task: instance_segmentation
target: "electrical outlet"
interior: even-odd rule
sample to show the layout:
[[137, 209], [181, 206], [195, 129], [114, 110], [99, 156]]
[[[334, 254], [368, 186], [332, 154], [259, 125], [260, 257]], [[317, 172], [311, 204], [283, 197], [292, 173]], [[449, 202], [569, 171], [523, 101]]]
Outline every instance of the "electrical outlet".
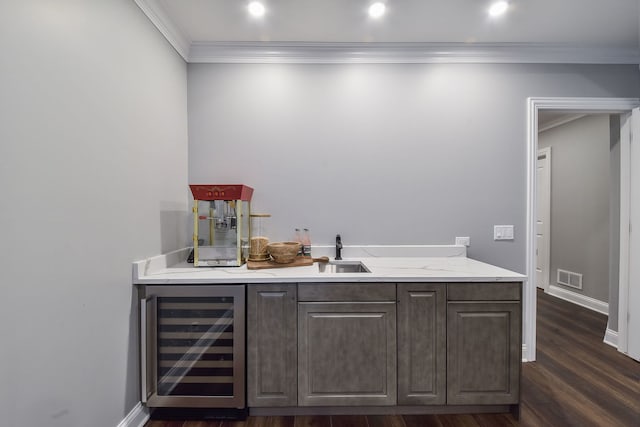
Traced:
[[455, 244], [458, 245], [470, 246], [470, 237], [456, 237], [455, 240]]
[[514, 240], [514, 225], [494, 225], [494, 240]]

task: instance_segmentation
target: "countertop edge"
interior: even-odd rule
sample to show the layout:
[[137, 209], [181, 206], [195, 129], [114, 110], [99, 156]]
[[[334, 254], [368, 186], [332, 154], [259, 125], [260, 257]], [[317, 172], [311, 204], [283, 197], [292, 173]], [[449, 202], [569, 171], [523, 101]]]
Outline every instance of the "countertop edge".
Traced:
[[528, 276], [463, 256], [421, 257], [381, 257], [357, 258], [365, 263], [370, 269], [372, 273], [318, 273], [315, 266], [260, 270], [247, 270], [246, 266], [240, 267], [190, 267], [184, 262], [191, 248], [184, 248], [169, 253], [134, 262], [132, 272], [132, 285], [227, 284], [306, 283], [360, 283], [375, 282], [382, 283], [443, 282], [451, 283], [460, 282], [526, 282]]
[[268, 279], [156, 279], [142, 279], [132, 284], [137, 285], [177, 285], [182, 284], [205, 285], [242, 284], [296, 283], [408, 283], [487, 283], [491, 282], [500, 283], [525, 282], [527, 277], [521, 274], [521, 277], [472, 276], [462, 277], [421, 277], [417, 276], [413, 277], [388, 277], [370, 276], [366, 279], [345, 277], [307, 278], [296, 278], [288, 277]]

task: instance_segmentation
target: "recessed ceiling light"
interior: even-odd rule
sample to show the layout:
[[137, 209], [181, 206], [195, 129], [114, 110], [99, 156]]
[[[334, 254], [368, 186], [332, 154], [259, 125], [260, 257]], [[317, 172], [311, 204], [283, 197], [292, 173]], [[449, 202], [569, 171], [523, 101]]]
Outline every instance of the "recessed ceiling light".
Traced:
[[266, 10], [264, 6], [261, 2], [257, 1], [251, 1], [248, 6], [248, 10], [251, 15], [255, 17], [260, 17], [264, 15]]
[[489, 9], [489, 15], [493, 17], [495, 17], [499, 16], [503, 14], [507, 11], [509, 5], [507, 1], [497, 1], [492, 4]]
[[371, 4], [368, 10], [369, 16], [373, 18], [378, 18], [385, 14], [386, 8], [385, 4], [381, 2], [378, 2]]

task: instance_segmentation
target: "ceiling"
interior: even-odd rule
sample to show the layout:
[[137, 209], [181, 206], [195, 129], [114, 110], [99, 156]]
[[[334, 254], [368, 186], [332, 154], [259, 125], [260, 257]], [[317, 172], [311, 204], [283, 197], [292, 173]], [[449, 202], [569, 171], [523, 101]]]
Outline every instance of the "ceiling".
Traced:
[[368, 47], [395, 44], [405, 47], [417, 44], [431, 49], [439, 44], [453, 50], [464, 48], [466, 52], [475, 47], [486, 50], [509, 45], [527, 49], [557, 49], [578, 48], [594, 53], [627, 57], [627, 62], [637, 62], [640, 36], [639, 29], [640, 16], [638, 0], [511, 0], [509, 9], [506, 14], [497, 18], [490, 18], [487, 13], [491, 0], [383, 0], [387, 7], [387, 13], [380, 19], [369, 18], [366, 10], [373, 0], [263, 0], [267, 10], [265, 16], [258, 18], [250, 17], [247, 12], [248, 0], [134, 0], [187, 61], [205, 47], [231, 46], [256, 49], [266, 46], [310, 46], [319, 45], [341, 48], [346, 44]]
[[585, 116], [587, 114], [584, 112], [576, 112], [564, 110], [553, 110], [550, 109], [546, 110], [538, 110], [538, 131], [549, 129], [554, 127], [560, 125], [567, 123]]

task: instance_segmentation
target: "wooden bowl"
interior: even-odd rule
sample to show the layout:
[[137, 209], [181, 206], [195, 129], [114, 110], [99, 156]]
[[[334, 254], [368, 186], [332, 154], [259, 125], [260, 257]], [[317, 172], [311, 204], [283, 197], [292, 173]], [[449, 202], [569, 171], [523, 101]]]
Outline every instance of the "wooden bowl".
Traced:
[[296, 242], [275, 242], [268, 244], [267, 249], [272, 258], [274, 262], [284, 264], [293, 262], [296, 258], [298, 254], [300, 247], [300, 243]]

